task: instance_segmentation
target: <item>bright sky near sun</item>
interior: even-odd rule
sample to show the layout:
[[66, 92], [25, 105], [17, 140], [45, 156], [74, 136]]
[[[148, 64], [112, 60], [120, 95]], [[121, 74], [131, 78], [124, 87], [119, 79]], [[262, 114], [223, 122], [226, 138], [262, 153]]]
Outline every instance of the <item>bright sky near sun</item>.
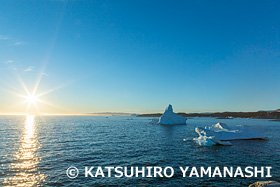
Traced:
[[173, 104], [175, 112], [249, 111], [267, 110], [280, 108], [280, 77], [280, 1], [153, 1], [117, 1], [113, 0], [109, 1], [9, 0], [0, 0], [0, 113], [21, 113], [39, 110], [42, 113], [78, 113], [101, 112], [130, 112], [141, 113], [162, 112], [168, 104]]

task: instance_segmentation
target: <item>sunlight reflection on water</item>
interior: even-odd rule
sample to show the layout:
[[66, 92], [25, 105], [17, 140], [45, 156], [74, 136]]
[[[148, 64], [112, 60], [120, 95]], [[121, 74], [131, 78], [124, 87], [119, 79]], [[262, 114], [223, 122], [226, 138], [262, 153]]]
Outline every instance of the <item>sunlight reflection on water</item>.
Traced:
[[40, 159], [37, 157], [36, 152], [39, 148], [39, 144], [37, 140], [37, 137], [35, 125], [35, 116], [33, 115], [27, 115], [26, 118], [25, 122], [25, 126], [22, 138], [21, 139], [21, 145], [18, 151], [15, 155], [15, 162], [10, 165], [10, 171], [14, 173], [14, 176], [6, 177], [8, 178], [4, 179], [4, 184], [10, 185], [23, 186], [37, 186], [44, 181], [45, 177], [45, 175], [37, 171], [37, 163], [38, 165]]

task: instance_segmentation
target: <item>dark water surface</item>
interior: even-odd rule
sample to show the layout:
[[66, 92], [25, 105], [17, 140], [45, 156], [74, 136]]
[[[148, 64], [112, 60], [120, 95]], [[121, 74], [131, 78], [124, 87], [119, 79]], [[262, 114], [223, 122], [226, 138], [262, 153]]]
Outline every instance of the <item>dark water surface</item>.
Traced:
[[[193, 118], [187, 120], [187, 125], [167, 126], [149, 124], [151, 118], [129, 117], [122, 117], [62, 116], [0, 116], [0, 154], [1, 158], [0, 179], [0, 184], [10, 186], [38, 186], [42, 185], [57, 186], [106, 186], [110, 185], [121, 186], [127, 185], [134, 186], [246, 186], [259, 180], [273, 180], [280, 181], [280, 122], [273, 122], [261, 119], [233, 119]], [[214, 124], [218, 122], [224, 122], [230, 125], [248, 125], [263, 131], [268, 137], [268, 141], [233, 141], [233, 146], [200, 147], [191, 140], [198, 135], [194, 131], [194, 127]], [[235, 167], [256, 166], [272, 166], [272, 178], [211, 178], [207, 177], [199, 178], [183, 178], [178, 166], [193, 166], [200, 167], [231, 166]], [[176, 170], [173, 178], [135, 178], [116, 178], [112, 177], [84, 178], [84, 166], [130, 166], [159, 166], [163, 167], [171, 166]], [[71, 166], [76, 166], [80, 171], [79, 177], [73, 179], [67, 178], [66, 169]]]

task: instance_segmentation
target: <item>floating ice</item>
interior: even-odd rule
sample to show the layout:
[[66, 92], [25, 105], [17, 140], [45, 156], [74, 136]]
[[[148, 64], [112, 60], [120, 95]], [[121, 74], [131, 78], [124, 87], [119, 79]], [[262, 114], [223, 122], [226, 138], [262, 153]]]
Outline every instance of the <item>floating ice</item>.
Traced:
[[224, 123], [218, 123], [209, 127], [207, 126], [204, 128], [207, 129], [215, 131], [228, 131], [231, 129]]
[[159, 118], [154, 118], [152, 119], [151, 119], [150, 123], [153, 124], [157, 124], [159, 120]]
[[223, 145], [230, 146], [232, 145], [231, 142], [225, 141], [221, 141], [213, 136], [208, 137], [200, 133], [200, 132], [197, 127], [195, 130], [199, 135], [199, 137], [197, 138], [193, 138], [194, 141], [201, 146], [206, 146]]
[[280, 183], [279, 183], [275, 181], [259, 181], [254, 183], [248, 186], [251, 187], [265, 187], [263, 186], [268, 187], [280, 187]]
[[221, 141], [217, 139], [213, 136], [209, 137], [204, 136], [200, 136], [197, 138], [193, 138], [194, 141], [201, 146], [207, 146], [222, 145], [231, 146], [232, 144], [231, 142], [227, 141]]
[[186, 119], [185, 117], [175, 114], [173, 111], [172, 105], [169, 105], [165, 110], [165, 111], [161, 117], [160, 117], [158, 122], [156, 123], [158, 124], [171, 125], [186, 124], [187, 117]]
[[224, 145], [232, 145], [231, 142], [225, 141], [226, 140], [244, 140], [263, 139], [267, 139], [267, 137], [260, 132], [251, 128], [247, 126], [237, 126], [233, 129], [229, 128], [226, 124], [222, 123], [217, 123], [217, 124], [210, 126], [211, 127], [207, 126], [205, 128], [197, 127], [196, 126], [195, 131], [198, 133], [199, 137], [193, 139], [196, 143], [202, 146]]
[[217, 123], [217, 124], [212, 126], [203, 128], [199, 127], [196, 128], [195, 131], [202, 136], [211, 137], [211, 136], [215, 136], [216, 139], [223, 140], [241, 140], [260, 139], [266, 139], [267, 137], [262, 133], [254, 129], [247, 126], [236, 126], [235, 129], [233, 129], [229, 128], [226, 124], [221, 123]]

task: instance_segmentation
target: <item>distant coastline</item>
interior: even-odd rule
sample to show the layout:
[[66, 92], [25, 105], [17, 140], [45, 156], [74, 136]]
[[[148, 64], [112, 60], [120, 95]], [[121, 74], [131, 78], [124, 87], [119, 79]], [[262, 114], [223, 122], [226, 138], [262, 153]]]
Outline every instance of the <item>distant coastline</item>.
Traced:
[[[277, 110], [271, 111], [267, 111], [249, 112], [225, 112], [207, 113], [176, 113], [179, 115], [186, 117], [213, 117], [223, 119], [241, 118], [245, 118], [264, 119], [276, 119], [277, 121], [280, 120], [280, 111], [279, 109]], [[152, 114], [140, 114], [136, 116], [138, 117], [159, 117], [163, 114], [159, 113], [154, 113]]]
[[[177, 113], [179, 115], [190, 118], [195, 117], [212, 117], [220, 119], [224, 119], [243, 118], [266, 119], [271, 119], [271, 121], [280, 121], [280, 109], [276, 110], [267, 111], [247, 112], [223, 112], [203, 113], [185, 113], [181, 112]], [[161, 113], [140, 114], [133, 113], [117, 112], [102, 112], [98, 113], [90, 113], [70, 114], [49, 114], [45, 113], [35, 114], [28, 114], [30, 115], [61, 116], [124, 116], [145, 117], [159, 117], [163, 114]], [[0, 113], [0, 116], [16, 116], [27, 115], [26, 113]]]

